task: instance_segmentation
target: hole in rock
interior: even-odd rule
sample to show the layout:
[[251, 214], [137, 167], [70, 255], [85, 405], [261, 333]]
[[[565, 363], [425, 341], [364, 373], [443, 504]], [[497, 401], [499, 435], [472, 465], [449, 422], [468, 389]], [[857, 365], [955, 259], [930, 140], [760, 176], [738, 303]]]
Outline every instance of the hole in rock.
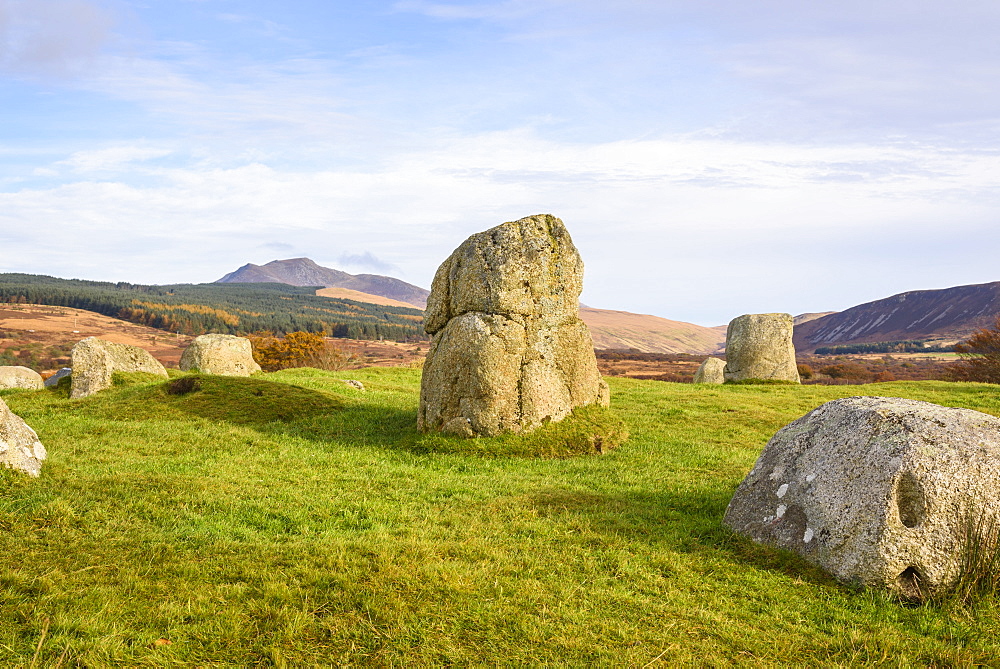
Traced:
[[900, 591], [907, 597], [914, 599], [920, 599], [921, 595], [922, 577], [918, 569], [914, 566], [909, 566], [897, 577], [897, 581]]
[[908, 528], [914, 528], [922, 522], [926, 513], [926, 501], [923, 489], [918, 479], [911, 472], [904, 472], [898, 479], [896, 487], [896, 500], [900, 522]]

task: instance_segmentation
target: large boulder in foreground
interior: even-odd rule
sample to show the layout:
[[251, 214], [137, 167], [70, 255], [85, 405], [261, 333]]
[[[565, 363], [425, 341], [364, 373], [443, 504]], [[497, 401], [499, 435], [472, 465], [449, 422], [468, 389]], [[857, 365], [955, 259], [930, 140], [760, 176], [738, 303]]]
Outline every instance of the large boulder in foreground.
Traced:
[[608, 386], [599, 373], [588, 327], [578, 318], [579, 298], [582, 289], [583, 263], [562, 221], [550, 215], [538, 215], [506, 223], [467, 238], [437, 270], [425, 313], [425, 329], [433, 338], [423, 369], [418, 425], [422, 431], [439, 431], [470, 436], [529, 431], [550, 420], [559, 421], [580, 405], [609, 403]]
[[72, 383], [70, 397], [75, 399], [91, 395], [112, 385], [112, 377], [115, 372], [142, 372], [167, 377], [168, 375], [163, 365], [144, 349], [132, 346], [99, 339], [95, 337], [88, 337], [74, 345], [71, 354]]
[[828, 402], [778, 431], [764, 449], [754, 467], [735, 492], [723, 521], [737, 532], [756, 541], [795, 551], [841, 580], [888, 588], [908, 597], [920, 599], [940, 589], [951, 587], [957, 579], [968, 518], [1000, 518], [1000, 419], [978, 412], [899, 398], [854, 397]]
[[718, 358], [710, 357], [704, 360], [695, 373], [693, 383], [700, 384], [724, 384], [724, 373], [726, 362]]
[[797, 369], [794, 346], [792, 342], [793, 318], [788, 313], [744, 314], [732, 320], [727, 328], [725, 381], [739, 381], [752, 379], [785, 381], [801, 383]]
[[35, 432], [0, 399], [0, 465], [21, 471], [35, 477], [39, 476], [42, 462], [46, 457], [46, 451]]
[[40, 374], [29, 368], [21, 366], [0, 366], [0, 389], [29, 389], [34, 390], [44, 388], [44, 381]]
[[233, 376], [248, 376], [261, 370], [260, 366], [253, 358], [251, 341], [246, 338], [222, 334], [205, 334], [195, 338], [185, 350], [180, 360], [179, 367], [183, 372], [193, 369], [206, 374]]

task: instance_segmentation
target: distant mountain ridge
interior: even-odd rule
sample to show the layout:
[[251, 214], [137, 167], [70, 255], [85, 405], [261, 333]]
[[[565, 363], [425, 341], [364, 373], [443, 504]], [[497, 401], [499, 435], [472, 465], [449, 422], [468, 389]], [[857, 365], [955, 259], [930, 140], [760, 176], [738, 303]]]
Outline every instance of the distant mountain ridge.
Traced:
[[797, 325], [794, 332], [795, 348], [801, 352], [811, 352], [818, 347], [890, 341], [917, 340], [935, 340], [948, 343], [964, 339], [977, 330], [991, 325], [1000, 313], [1000, 281], [934, 290], [909, 291], [860, 305]]
[[421, 309], [425, 308], [429, 291], [395, 278], [380, 275], [364, 274], [354, 275], [335, 269], [320, 266], [309, 258], [294, 258], [296, 259], [277, 260], [261, 265], [249, 263], [219, 279], [214, 283], [283, 283], [296, 286], [318, 286], [330, 288], [343, 288], [379, 296], [407, 303]]

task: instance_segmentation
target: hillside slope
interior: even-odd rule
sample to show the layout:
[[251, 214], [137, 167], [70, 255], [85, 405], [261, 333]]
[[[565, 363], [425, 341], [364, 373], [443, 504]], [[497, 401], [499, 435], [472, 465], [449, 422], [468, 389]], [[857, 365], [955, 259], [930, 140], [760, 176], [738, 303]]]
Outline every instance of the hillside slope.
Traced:
[[943, 342], [953, 342], [965, 338], [977, 329], [990, 325], [1000, 312], [1000, 281], [935, 290], [911, 291], [860, 305], [804, 323], [796, 327], [794, 338], [796, 349], [801, 352], [810, 352], [821, 346], [905, 340], [935, 340]]
[[421, 309], [425, 307], [429, 291], [395, 278], [380, 275], [366, 274], [353, 275], [339, 270], [320, 266], [307, 257], [283, 260], [275, 260], [261, 266], [249, 263], [219, 279], [214, 283], [283, 283], [296, 286], [315, 286], [343, 288], [401, 301]]
[[725, 346], [726, 326], [706, 327], [684, 322], [680, 322], [649, 315], [636, 314], [628, 312], [580, 307], [580, 317], [589, 326], [596, 349], [632, 349], [649, 353], [715, 353]]
[[350, 289], [338, 287], [319, 288], [316, 292], [318, 296], [344, 300], [349, 300], [363, 303], [386, 306], [393, 306], [414, 309], [422, 309], [417, 305], [394, 299]]

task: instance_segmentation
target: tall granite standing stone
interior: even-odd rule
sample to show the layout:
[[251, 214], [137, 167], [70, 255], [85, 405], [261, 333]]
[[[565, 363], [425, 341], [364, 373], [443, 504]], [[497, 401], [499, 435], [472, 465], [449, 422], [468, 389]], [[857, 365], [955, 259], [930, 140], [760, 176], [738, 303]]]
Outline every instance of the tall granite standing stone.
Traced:
[[39, 476], [42, 462], [46, 457], [46, 451], [35, 432], [26, 424], [24, 420], [12, 412], [1, 398], [0, 401], [0, 465], [24, 472], [35, 477]]
[[738, 487], [726, 511], [724, 522], [736, 531], [756, 541], [795, 551], [841, 580], [883, 587], [913, 598], [923, 598], [956, 582], [969, 519], [1000, 519], [1000, 419], [979, 412], [905, 399], [877, 397], [852, 397], [828, 402], [778, 431], [764, 449], [751, 472]]
[[419, 429], [470, 436], [529, 431], [546, 422], [564, 419], [576, 406], [609, 403], [609, 389], [598, 370], [589, 331], [578, 315], [584, 265], [562, 221], [550, 215], [538, 215], [503, 224], [467, 238], [437, 270], [425, 313], [425, 329], [433, 338], [423, 371], [418, 419]]
[[0, 389], [40, 389], [44, 388], [44, 381], [40, 374], [29, 368], [22, 366], [0, 366]]
[[185, 350], [180, 360], [179, 367], [183, 372], [194, 369], [206, 374], [234, 376], [247, 376], [261, 371], [261, 367], [253, 358], [251, 341], [246, 338], [222, 334], [205, 334], [195, 338]]
[[752, 379], [788, 381], [800, 384], [792, 338], [793, 332], [793, 317], [788, 313], [768, 313], [742, 315], [732, 320], [727, 328], [725, 381], [738, 381]]
[[110, 387], [114, 372], [144, 372], [164, 377], [168, 375], [163, 365], [144, 349], [128, 345], [102, 340], [95, 337], [89, 337], [75, 344], [71, 352], [72, 383], [70, 397], [74, 399], [85, 397]]
[[705, 359], [696, 372], [694, 376], [693, 382], [699, 384], [724, 384], [724, 373], [726, 362], [718, 358], [710, 357]]

